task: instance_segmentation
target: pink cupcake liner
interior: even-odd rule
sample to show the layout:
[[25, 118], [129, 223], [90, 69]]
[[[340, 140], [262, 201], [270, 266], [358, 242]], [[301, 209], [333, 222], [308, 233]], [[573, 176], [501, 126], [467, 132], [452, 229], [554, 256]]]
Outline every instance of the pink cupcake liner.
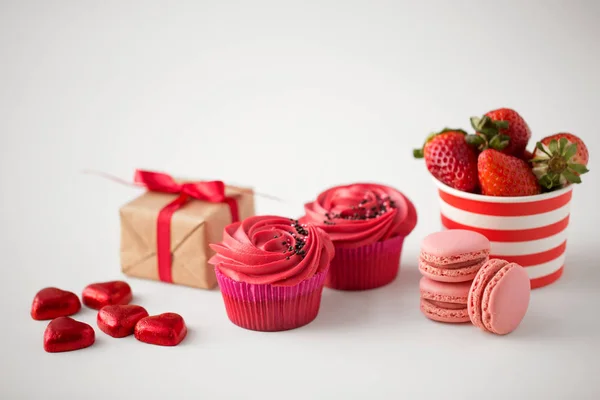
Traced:
[[398, 237], [353, 249], [336, 248], [334, 258], [331, 263], [325, 282], [325, 286], [333, 289], [353, 291], [372, 289], [383, 286], [393, 281], [397, 276], [400, 266], [400, 259], [404, 237]]
[[315, 319], [319, 311], [323, 286], [327, 271], [318, 274], [294, 286], [287, 286], [261, 285], [235, 281], [221, 273], [216, 267], [215, 269], [216, 275], [223, 298], [227, 314], [231, 322], [240, 327], [251, 330], [268, 332], [290, 330], [306, 325]]

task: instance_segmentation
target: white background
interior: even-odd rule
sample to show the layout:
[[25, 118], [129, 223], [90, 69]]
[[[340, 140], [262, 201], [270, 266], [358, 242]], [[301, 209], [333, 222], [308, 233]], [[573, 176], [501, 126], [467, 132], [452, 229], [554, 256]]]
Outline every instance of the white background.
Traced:
[[[41, 1], [0, 1], [0, 322], [0, 399], [272, 399], [421, 399], [534, 399], [598, 399], [600, 272], [598, 264], [598, 140], [600, 3], [595, 1], [489, 2], [310, 1], [285, 4], [281, 2]], [[218, 290], [211, 292], [127, 278], [120, 273], [118, 208], [141, 191], [80, 172], [87, 167], [130, 179], [138, 167], [253, 186], [256, 190], [285, 198], [284, 204], [258, 198], [258, 212], [299, 216], [302, 204], [329, 186], [356, 181], [379, 181], [399, 188], [416, 203], [421, 221], [405, 243], [400, 278], [386, 288], [358, 294], [325, 290], [319, 317], [309, 326], [280, 334], [245, 331], [228, 322]], [[506, 337], [487, 335], [473, 327], [436, 324], [419, 314], [417, 256], [420, 239], [440, 228], [436, 194], [422, 161], [412, 160], [411, 149], [420, 146], [427, 133], [447, 126], [468, 128], [468, 118], [502, 106], [516, 108], [528, 121], [536, 138], [566, 130], [585, 138], [591, 153], [590, 172], [575, 190], [565, 275], [553, 286], [534, 291], [528, 315], [518, 330]], [[153, 313], [176, 311], [185, 317], [191, 333], [179, 347], [165, 348], [138, 343], [134, 338], [112, 339], [98, 330], [94, 347], [70, 353], [45, 354], [41, 342], [46, 323], [31, 320], [29, 310], [34, 294], [43, 287], [56, 286], [79, 293], [88, 283], [125, 278], [134, 290], [136, 301]], [[95, 326], [95, 313], [87, 308], [75, 317]]]

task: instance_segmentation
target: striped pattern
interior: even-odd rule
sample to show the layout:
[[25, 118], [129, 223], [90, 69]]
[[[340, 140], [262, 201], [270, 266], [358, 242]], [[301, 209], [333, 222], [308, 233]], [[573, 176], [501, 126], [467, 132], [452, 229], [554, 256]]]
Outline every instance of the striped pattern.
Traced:
[[441, 221], [445, 229], [466, 229], [478, 232], [486, 236], [491, 242], [491, 257], [504, 259], [510, 262], [515, 262], [525, 267], [531, 280], [531, 288], [538, 288], [555, 282], [562, 274], [564, 266], [572, 188], [567, 188], [551, 193], [528, 197], [513, 198], [487, 197], [461, 192], [437, 182], [439, 192]]

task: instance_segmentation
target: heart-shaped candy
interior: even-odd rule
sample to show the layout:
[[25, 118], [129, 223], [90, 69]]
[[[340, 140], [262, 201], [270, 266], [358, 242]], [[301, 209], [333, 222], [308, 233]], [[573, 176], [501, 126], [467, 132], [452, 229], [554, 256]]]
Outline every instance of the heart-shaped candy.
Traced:
[[164, 346], [174, 346], [180, 343], [185, 337], [187, 333], [187, 329], [183, 318], [179, 315], [175, 313], [164, 313], [159, 315], [146, 317], [140, 320], [135, 327], [135, 338], [146, 343]]
[[85, 323], [77, 321], [69, 317], [58, 317], [50, 322], [47, 327], [44, 334], [44, 350], [51, 353], [58, 352], [63, 352], [81, 349], [91, 346], [95, 341], [95, 333], [92, 327]]
[[148, 316], [148, 312], [143, 307], [136, 305], [111, 305], [103, 307], [98, 313], [97, 318], [97, 324], [100, 330], [108, 335], [116, 338], [120, 338], [128, 336], [134, 333], [134, 329], [138, 321]]
[[53, 287], [48, 287], [39, 291], [34, 298], [31, 308], [31, 315], [34, 320], [47, 320], [59, 317], [72, 315], [78, 312], [81, 308], [81, 303], [78, 297], [74, 293]]
[[130, 287], [125, 281], [109, 281], [111, 282], [93, 283], [84, 288], [82, 295], [82, 299], [84, 304], [89, 307], [98, 310], [107, 305], [119, 305], [128, 304], [132, 299], [132, 292]]

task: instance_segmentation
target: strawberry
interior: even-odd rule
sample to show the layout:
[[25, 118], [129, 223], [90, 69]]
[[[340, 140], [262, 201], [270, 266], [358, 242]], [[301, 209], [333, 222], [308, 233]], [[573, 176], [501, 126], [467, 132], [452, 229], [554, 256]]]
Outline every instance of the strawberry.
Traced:
[[560, 188], [572, 183], [581, 183], [580, 175], [588, 172], [587, 166], [589, 155], [586, 145], [579, 137], [569, 133], [560, 133], [546, 137], [536, 144], [536, 148], [534, 152], [534, 158], [530, 161], [533, 165], [533, 171], [539, 180], [541, 185], [548, 190]]
[[534, 157], [533, 152], [532, 154], [529, 150], [525, 150], [520, 158], [528, 162]]
[[475, 150], [465, 142], [466, 131], [454, 129], [444, 129], [443, 131], [430, 135], [427, 139], [422, 149], [416, 149], [412, 152], [415, 158], [425, 158], [426, 165], [431, 174], [440, 181], [447, 185], [462, 191], [472, 192], [476, 189], [478, 184], [477, 177], [477, 156]]
[[525, 196], [539, 194], [541, 189], [537, 179], [527, 162], [514, 156], [508, 155], [493, 149], [486, 149], [478, 156], [478, 170], [480, 186], [483, 195], [496, 196]]
[[468, 136], [466, 141], [482, 150], [489, 148], [495, 149], [507, 154], [521, 157], [526, 147], [531, 136], [531, 132], [526, 122], [516, 111], [506, 108], [501, 108], [487, 113], [482, 117], [471, 117], [471, 123], [477, 134]]

